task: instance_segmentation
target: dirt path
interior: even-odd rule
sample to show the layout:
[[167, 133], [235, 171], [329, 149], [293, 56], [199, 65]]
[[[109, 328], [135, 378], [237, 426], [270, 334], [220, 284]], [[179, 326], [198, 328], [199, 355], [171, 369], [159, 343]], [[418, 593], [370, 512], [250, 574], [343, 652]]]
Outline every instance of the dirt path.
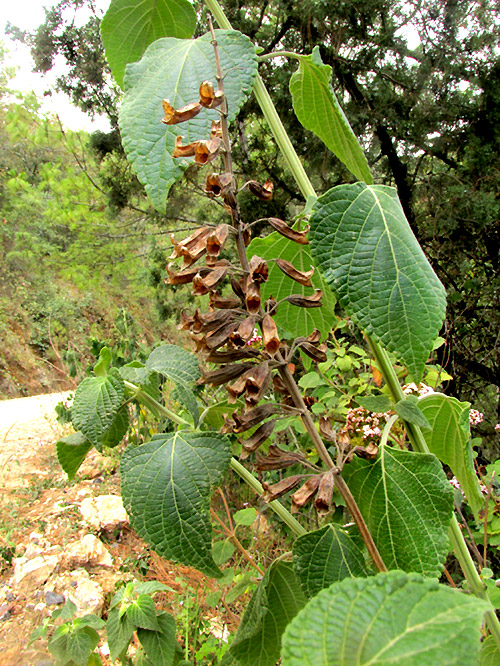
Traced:
[[55, 405], [69, 396], [69, 392], [40, 395], [39, 396], [0, 401], [0, 484], [3, 490], [22, 487], [28, 483], [29, 478], [36, 474], [47, 474], [39, 468], [46, 458], [41, 452], [53, 444], [62, 433], [62, 427], [56, 422]]

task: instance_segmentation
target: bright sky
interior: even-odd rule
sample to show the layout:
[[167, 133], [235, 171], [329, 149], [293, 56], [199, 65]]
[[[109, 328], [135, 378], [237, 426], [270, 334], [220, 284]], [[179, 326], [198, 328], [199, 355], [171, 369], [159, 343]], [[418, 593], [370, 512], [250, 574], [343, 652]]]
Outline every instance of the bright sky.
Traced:
[[[88, 116], [72, 105], [64, 94], [55, 92], [49, 97], [43, 97], [44, 91], [52, 88], [58, 73], [51, 72], [44, 76], [32, 72], [33, 63], [28, 47], [14, 41], [4, 33], [7, 21], [23, 30], [33, 31], [45, 20], [44, 7], [50, 7], [57, 4], [57, 0], [0, 0], [0, 40], [4, 45], [8, 52], [5, 65], [16, 67], [17, 74], [9, 83], [9, 88], [25, 92], [33, 91], [37, 94], [42, 102], [42, 112], [57, 114], [66, 127], [74, 130], [81, 129], [92, 131], [99, 129], [105, 131], [110, 128], [106, 118], [95, 118], [93, 122]], [[96, 0], [96, 7], [105, 10], [109, 4], [110, 0]], [[63, 64], [59, 72], [63, 71]]]

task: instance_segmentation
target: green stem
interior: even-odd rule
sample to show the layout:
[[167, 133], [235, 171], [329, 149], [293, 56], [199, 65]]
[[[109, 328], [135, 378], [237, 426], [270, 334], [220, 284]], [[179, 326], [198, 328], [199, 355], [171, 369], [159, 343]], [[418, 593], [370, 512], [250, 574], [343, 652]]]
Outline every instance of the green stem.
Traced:
[[124, 381], [125, 386], [133, 395], [137, 400], [156, 413], [167, 417], [179, 425], [184, 426], [192, 427], [192, 424], [157, 401], [146, 392], [131, 382]]
[[[297, 536], [302, 536], [308, 532], [278, 500], [274, 500], [269, 503], [270, 508], [280, 517]], [[231, 468], [260, 496], [264, 493], [264, 489], [258, 480], [236, 459], [232, 457], [230, 464]]]
[[258, 56], [258, 61], [263, 62], [274, 58], [281, 57], [286, 57], [295, 59], [300, 61], [302, 56], [296, 53], [284, 50], [280, 51], [276, 51]]
[[[279, 118], [273, 103], [260, 76], [258, 76], [254, 88], [255, 95], [289, 166], [304, 197], [316, 196], [315, 191], [286, 132]], [[449, 530], [449, 536], [454, 550], [472, 592], [481, 598], [489, 601], [486, 589], [480, 578], [454, 515]], [[382, 374], [389, 387], [395, 401], [399, 401], [405, 397], [396, 374], [386, 351], [371, 337], [367, 336], [368, 342], [378, 363]], [[422, 452], [429, 452], [425, 439], [422, 434], [420, 428], [405, 422], [409, 438], [415, 450]], [[222, 28], [231, 29], [232, 27], [217, 0], [205, 0], [206, 4]], [[486, 622], [499, 650], [500, 648], [500, 623], [493, 608], [485, 614]]]

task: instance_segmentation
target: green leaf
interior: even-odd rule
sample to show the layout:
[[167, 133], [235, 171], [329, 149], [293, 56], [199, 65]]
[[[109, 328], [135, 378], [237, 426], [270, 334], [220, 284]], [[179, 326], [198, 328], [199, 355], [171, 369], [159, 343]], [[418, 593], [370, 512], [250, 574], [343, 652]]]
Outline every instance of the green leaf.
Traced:
[[409, 572], [414, 571], [430, 578], [440, 577], [449, 550], [448, 531], [453, 511], [453, 491], [439, 462], [434, 455], [398, 450], [384, 445], [375, 460], [371, 461], [356, 458], [344, 467], [343, 475], [361, 511], [383, 559], [388, 569], [401, 569]]
[[450, 467], [460, 484], [476, 517], [483, 508], [485, 503], [475, 471], [471, 445], [470, 441], [469, 402], [461, 402], [456, 399], [440, 393], [433, 393], [422, 397], [419, 401], [419, 406], [429, 422], [432, 430], [422, 432], [430, 451], [436, 455], [442, 462]]
[[235, 549], [234, 545], [227, 539], [215, 542], [212, 547], [212, 556], [215, 563], [219, 566], [223, 564], [229, 560], [233, 556]]
[[257, 513], [256, 509], [252, 507], [247, 508], [243, 509], [236, 512], [233, 517], [234, 520], [237, 525], [244, 525], [249, 526], [253, 524], [257, 517]]
[[173, 666], [177, 645], [176, 638], [176, 627], [174, 618], [168, 612], [160, 612], [157, 618], [159, 625], [159, 631], [154, 631], [143, 629], [138, 629], [137, 635], [148, 657], [155, 666]]
[[168, 586], [156, 581], [148, 581], [146, 582], [140, 583], [135, 587], [137, 594], [146, 594], [150, 595], [156, 593], [154, 592], [172, 590]]
[[[163, 116], [162, 101], [165, 97], [177, 109], [199, 100], [199, 85], [205, 80], [216, 82], [215, 58], [210, 33], [195, 40], [182, 40], [171, 38], [160, 39], [150, 45], [139, 62], [127, 66], [125, 78], [125, 95], [120, 111], [120, 126], [124, 149], [132, 165], [155, 207], [164, 214], [168, 191], [173, 183], [182, 176], [184, 170], [194, 158], [175, 159], [171, 157], [175, 144], [175, 137], [182, 134], [185, 143], [210, 137], [211, 121], [219, 119], [218, 111], [204, 109], [193, 119], [177, 125], [166, 125], [161, 122]], [[254, 46], [247, 37], [236, 31], [217, 30], [216, 34], [222, 69], [225, 75], [224, 88], [228, 103], [229, 121], [233, 120], [250, 93], [258, 69]]]
[[95, 376], [106, 376], [112, 360], [112, 356], [110, 351], [108, 347], [103, 347], [100, 352], [98, 360], [94, 368], [94, 372]]
[[500, 662], [500, 651], [496, 644], [494, 637], [490, 635], [482, 642], [481, 647], [479, 659], [479, 666], [497, 666]]
[[477, 666], [481, 619], [488, 606], [484, 601], [415, 574], [408, 575], [398, 570], [368, 578], [346, 579], [322, 591], [308, 603], [287, 628], [283, 639], [282, 666], [396, 666]]
[[163, 375], [177, 384], [182, 384], [187, 385], [196, 382], [201, 376], [197, 359], [195, 355], [179, 346], [168, 344], [164, 344], [153, 350], [146, 362], [146, 368], [150, 371], [155, 371]]
[[330, 190], [318, 200], [310, 220], [311, 230], [309, 235], [312, 255], [316, 266], [335, 291], [346, 310], [365, 332], [375, 337], [390, 351], [394, 352], [407, 367], [415, 381], [420, 381], [425, 364], [443, 321], [445, 310], [445, 291], [422, 251], [407, 222], [394, 188], [379, 185], [373, 186], [357, 183], [352, 185], [341, 185]]
[[417, 395], [408, 395], [406, 398], [398, 402], [394, 407], [395, 412], [404, 420], [423, 429], [430, 429], [430, 423], [419, 407]]
[[213, 561], [211, 554], [210, 492], [220, 482], [229, 466], [231, 455], [231, 443], [225, 436], [215, 432], [194, 432], [180, 431], [176, 433], [157, 434], [147, 443], [135, 448], [128, 447], [122, 456], [121, 467], [123, 501], [134, 528], [161, 556], [193, 566], [210, 576], [220, 577], [220, 571]]
[[111, 660], [114, 661], [127, 649], [133, 634], [135, 628], [126, 615], [120, 615], [120, 611], [117, 607], [109, 611], [106, 624], [107, 638], [110, 651]]
[[136, 601], [132, 602], [127, 608], [126, 611], [127, 616], [131, 623], [138, 627], [155, 631], [159, 630], [159, 625], [157, 620], [155, 604], [152, 598], [147, 594], [141, 594]]
[[296, 573], [305, 592], [308, 597], [314, 596], [322, 589], [347, 577], [362, 577], [368, 575], [365, 564], [365, 559], [363, 553], [349, 535], [338, 527], [330, 524], [317, 531], [310, 532], [297, 538], [293, 544], [293, 561]]
[[393, 409], [393, 404], [391, 400], [387, 396], [383, 395], [374, 395], [358, 398], [356, 398], [356, 402], [361, 406], [370, 411], [376, 413], [384, 413], [389, 411]]
[[67, 475], [69, 481], [73, 480], [77, 471], [83, 462], [87, 454], [93, 447], [93, 446], [81, 432], [76, 432], [65, 437], [57, 441], [56, 446], [57, 456], [59, 463]]
[[124, 386], [121, 380], [112, 376], [88, 377], [80, 383], [75, 393], [72, 409], [72, 419], [75, 429], [81, 431], [93, 445], [99, 444], [107, 430], [112, 426], [124, 397]]
[[[262, 301], [272, 296], [278, 301], [292, 294], [308, 297], [313, 296], [315, 288], [323, 291], [323, 305], [319, 308], [301, 308], [286, 302], [280, 305], [274, 318], [278, 325], [293, 337], [300, 336], [308, 336], [316, 327], [325, 338], [331, 329], [333, 319], [336, 300], [331, 290], [318, 271], [314, 273], [311, 279], [312, 287], [306, 287], [296, 282], [284, 274], [275, 262], [269, 262], [269, 280], [261, 285]], [[247, 249], [247, 254], [250, 259], [254, 254], [268, 260], [279, 258], [289, 261], [300, 271], [308, 271], [314, 263], [308, 247], [294, 242], [285, 238], [276, 231], [264, 238], [254, 238]]]
[[105, 50], [106, 58], [116, 81], [123, 89], [123, 81], [126, 65], [140, 59], [149, 44], [163, 37], [191, 38], [195, 30], [197, 17], [192, 5], [186, 0], [143, 0], [139, 3], [134, 0], [113, 0], [101, 22], [101, 37]]
[[105, 433], [101, 441], [101, 444], [110, 448], [116, 447], [123, 439], [129, 428], [129, 412], [127, 406], [125, 405], [116, 412], [115, 418], [111, 425]]
[[89, 627], [85, 627], [81, 630], [77, 631], [68, 636], [67, 657], [77, 664], [77, 666], [87, 666], [90, 655], [97, 645], [99, 641], [99, 635], [95, 630]]
[[230, 648], [222, 660], [221, 665], [230, 664], [237, 662], [239, 666], [275, 666], [280, 654], [281, 638], [286, 626], [304, 605], [306, 600], [291, 564], [283, 561], [272, 563], [250, 601], [244, 614]]
[[310, 56], [299, 56], [299, 68], [292, 76], [290, 80], [290, 88], [294, 111], [302, 125], [316, 134], [325, 144], [347, 167], [358, 179], [370, 184], [373, 180], [367, 160], [356, 137], [353, 132], [343, 111], [337, 100], [331, 85], [332, 71], [331, 67], [322, 62], [318, 45]]
[[55, 658], [64, 662], [67, 661], [67, 651], [69, 634], [71, 627], [70, 623], [66, 623], [56, 628], [56, 629], [48, 642], [48, 649], [51, 655], [55, 657]]
[[133, 383], [137, 385], [147, 384], [153, 371], [146, 368], [144, 364], [137, 361], [132, 361], [132, 362], [119, 368], [118, 371], [121, 377], [125, 380]]
[[179, 383], [176, 386], [172, 394], [172, 397], [183, 406], [187, 409], [193, 419], [193, 423], [197, 428], [199, 421], [199, 409], [197, 400], [195, 394], [190, 388]]
[[100, 657], [97, 653], [93, 652], [89, 657], [87, 664], [87, 666], [102, 666], [102, 661]]

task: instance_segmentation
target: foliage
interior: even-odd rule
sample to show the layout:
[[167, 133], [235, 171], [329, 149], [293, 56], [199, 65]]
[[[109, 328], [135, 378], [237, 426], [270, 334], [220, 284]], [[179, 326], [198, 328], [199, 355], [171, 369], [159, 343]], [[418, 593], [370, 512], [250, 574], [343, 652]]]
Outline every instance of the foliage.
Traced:
[[[221, 664], [273, 666], [280, 657], [284, 664], [384, 663], [389, 659], [411, 663], [473, 663], [479, 653], [481, 623], [500, 647], [500, 624], [495, 613], [496, 585], [475, 567], [454, 514], [454, 492], [441, 462], [458, 474], [477, 514], [477, 488], [460, 403], [450, 419], [431, 408], [441, 401], [438, 394], [420, 398], [424, 385], [400, 386], [403, 375], [417, 382], [434, 374], [438, 384], [440, 368], [425, 363], [439, 344], [437, 336], [444, 319], [444, 289], [410, 230], [407, 201], [388, 185], [372, 185], [361, 150], [330, 89], [317, 54], [307, 62], [308, 74], [322, 72], [318, 84], [292, 85], [297, 118], [327, 144], [350, 169], [368, 182], [335, 185], [318, 198], [257, 72], [255, 50], [249, 38], [232, 29], [216, 0], [205, 0], [221, 28], [194, 39], [177, 39], [168, 32], [150, 45], [143, 41], [140, 54], [123, 49], [122, 64], [137, 56], [125, 71], [125, 94], [120, 114], [124, 148], [158, 210], [163, 213], [167, 188], [184, 173], [172, 164], [187, 157], [204, 168], [204, 190], [215, 209], [213, 224], [203, 219], [188, 237], [172, 239], [173, 252], [167, 270], [170, 285], [191, 284], [195, 297], [208, 296], [210, 310], [181, 311], [179, 328], [189, 332], [198, 356], [172, 344], [161, 344], [142, 361], [114, 365], [111, 351], [103, 346], [93, 372], [78, 387], [70, 416], [79, 437], [60, 444], [61, 462], [74, 475], [87, 442], [99, 448], [119, 445], [125, 433], [130, 407], [150, 410], [158, 419], [156, 427], [129, 443], [121, 458], [122, 494], [134, 528], [160, 554], [223, 580], [219, 565], [234, 555], [233, 545], [262, 575]], [[243, 189], [265, 203], [273, 198], [273, 182], [238, 177], [233, 168], [229, 129], [252, 87], [266, 122], [307, 203], [293, 224], [275, 217], [244, 217], [238, 201]], [[221, 484], [229, 467], [265, 501], [285, 525], [290, 549], [261, 569], [237, 536], [235, 527], [223, 523], [211, 506], [211, 491]], [[122, 658], [135, 628], [146, 654], [141, 663], [174, 663], [178, 653], [172, 616], [158, 612], [142, 594], [125, 606], [125, 593], [112, 601], [107, 625], [112, 659]], [[255, 222], [268, 224], [289, 243], [310, 247], [313, 272], [293, 264], [305, 255], [271, 256], [274, 241], [251, 241]], [[328, 335], [328, 328], [341, 328], [331, 307], [336, 297], [351, 317], [349, 324], [360, 326], [369, 351]], [[299, 325], [276, 316], [283, 303], [307, 310], [322, 308], [323, 332], [314, 327], [314, 320], [303, 318]], [[439, 582], [450, 552], [450, 543], [463, 574], [461, 582], [469, 594]], [[290, 284], [310, 288], [314, 271], [333, 289], [333, 298], [319, 282], [313, 292], [296, 291]], [[228, 539], [212, 545], [212, 519], [221, 526]], [[237, 524], [248, 524], [256, 514], [250, 509], [233, 516]], [[129, 7], [128, 0], [114, 0], [109, 21], [116, 21], [118, 9]], [[324, 393], [325, 385], [340, 385], [343, 402]], [[322, 122], [317, 99], [329, 100], [323, 109], [332, 123]], [[351, 439], [362, 418], [368, 423]], [[328, 398], [315, 408], [316, 394]], [[276, 268], [283, 273], [287, 287], [281, 285]], [[308, 506], [317, 520], [313, 530]], [[215, 397], [225, 387], [227, 398]], [[332, 425], [335, 415], [343, 428]]]

